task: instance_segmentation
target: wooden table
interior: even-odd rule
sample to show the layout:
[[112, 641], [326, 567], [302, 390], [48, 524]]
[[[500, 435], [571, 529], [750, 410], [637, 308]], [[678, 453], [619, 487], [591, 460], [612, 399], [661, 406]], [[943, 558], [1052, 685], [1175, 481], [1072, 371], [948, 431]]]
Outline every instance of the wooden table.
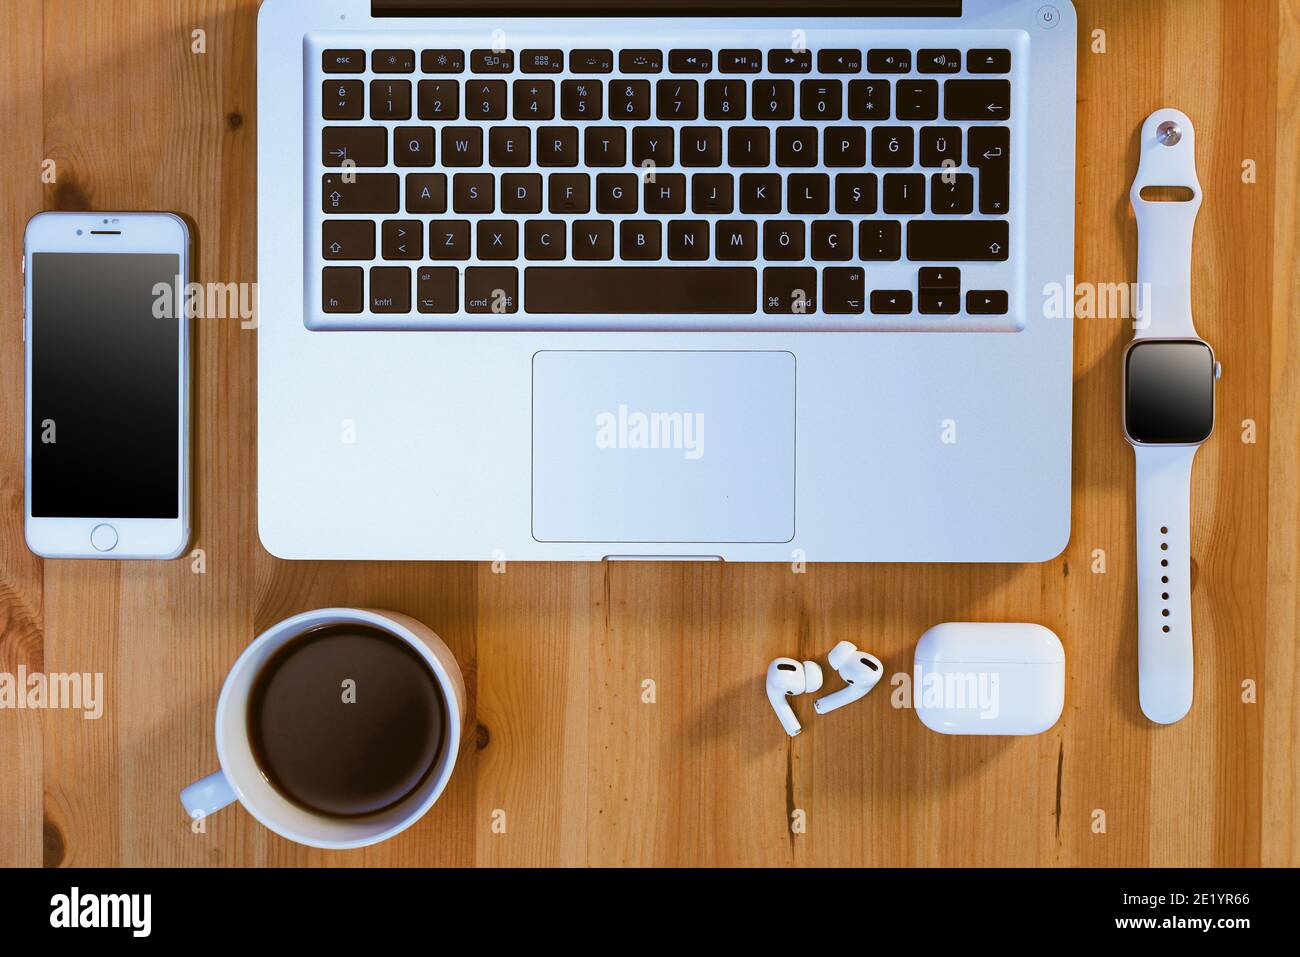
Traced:
[[[6, 0], [0, 7], [1, 300], [8, 334], [0, 351], [0, 670], [104, 672], [109, 704], [99, 721], [65, 711], [0, 711], [0, 864], [13, 865], [1180, 865], [1300, 865], [1300, 660], [1295, 649], [1300, 612], [1300, 336], [1296, 167], [1300, 152], [1300, 4], [1293, 0], [1080, 0], [1077, 280], [1123, 283], [1135, 274], [1136, 235], [1127, 200], [1142, 119], [1158, 106], [1179, 106], [1195, 119], [1206, 200], [1197, 231], [1196, 321], [1223, 361], [1217, 432], [1198, 457], [1194, 489], [1197, 698], [1190, 717], [1167, 729], [1147, 722], [1137, 707], [1132, 456], [1120, 432], [1120, 355], [1130, 330], [1123, 320], [1077, 320], [1073, 538], [1058, 559], [1033, 566], [812, 565], [801, 575], [784, 566], [677, 564], [509, 565], [504, 575], [478, 564], [292, 563], [273, 559], [258, 544], [255, 517], [255, 334], [233, 321], [197, 321], [195, 374], [196, 563], [38, 561], [22, 542], [21, 227], [40, 209], [174, 210], [197, 224], [196, 281], [255, 281], [255, 0]], [[426, 819], [390, 843], [357, 853], [320, 853], [276, 838], [235, 807], [193, 833], [176, 794], [215, 766], [212, 713], [226, 669], [254, 635], [288, 614], [333, 603], [385, 607], [409, 613], [438, 630], [462, 662], [471, 696], [471, 727], [449, 790]], [[1066, 713], [1039, 737], [952, 739], [929, 732], [881, 686], [861, 703], [819, 720], [793, 742], [782, 735], [761, 691], [765, 666], [776, 655], [820, 656], [844, 637], [878, 653], [892, 673], [909, 670], [914, 641], [929, 624], [962, 619], [1038, 620], [1061, 634], [1069, 656]], [[206, 30], [206, 54], [191, 52], [192, 30]], [[56, 160], [57, 183], [41, 183], [43, 160]]]

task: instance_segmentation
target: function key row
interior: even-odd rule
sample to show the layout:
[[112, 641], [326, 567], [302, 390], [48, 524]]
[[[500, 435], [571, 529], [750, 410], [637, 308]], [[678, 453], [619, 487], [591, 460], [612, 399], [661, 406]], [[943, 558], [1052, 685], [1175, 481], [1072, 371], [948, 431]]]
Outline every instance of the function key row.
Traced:
[[[427, 74], [459, 74], [468, 69], [475, 74], [506, 74], [516, 72], [546, 74], [564, 73], [566, 54], [560, 49], [522, 51], [477, 49], [467, 52], [457, 49], [423, 50], [418, 57], [414, 50], [378, 49], [368, 54], [360, 49], [334, 49], [322, 53], [322, 70], [330, 74], [364, 74], [368, 65], [375, 74], [415, 74], [418, 59], [420, 72]], [[956, 49], [905, 49], [872, 49], [865, 52], [866, 72], [877, 74], [956, 74], [965, 71], [974, 74], [1007, 74], [1011, 68], [1011, 51], [1004, 49], [972, 49], [964, 53]], [[666, 55], [659, 49], [581, 49], [567, 53], [568, 71], [574, 74], [607, 74], [615, 72], [637, 74], [669, 72], [686, 74], [713, 73], [715, 69], [715, 52], [707, 49], [673, 49]], [[716, 70], [721, 73], [754, 74], [764, 71], [776, 74], [807, 74], [815, 71], [828, 74], [858, 74], [864, 70], [863, 50], [847, 49], [793, 50], [727, 49], [716, 53]]]

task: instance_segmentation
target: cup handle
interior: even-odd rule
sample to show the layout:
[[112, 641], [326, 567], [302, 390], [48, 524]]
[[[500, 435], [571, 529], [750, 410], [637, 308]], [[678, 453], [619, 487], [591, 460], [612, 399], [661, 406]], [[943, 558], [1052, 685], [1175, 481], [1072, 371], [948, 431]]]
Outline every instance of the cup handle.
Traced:
[[224, 773], [217, 771], [181, 790], [180, 799], [186, 811], [191, 818], [205, 817], [218, 811], [236, 800], [236, 795]]

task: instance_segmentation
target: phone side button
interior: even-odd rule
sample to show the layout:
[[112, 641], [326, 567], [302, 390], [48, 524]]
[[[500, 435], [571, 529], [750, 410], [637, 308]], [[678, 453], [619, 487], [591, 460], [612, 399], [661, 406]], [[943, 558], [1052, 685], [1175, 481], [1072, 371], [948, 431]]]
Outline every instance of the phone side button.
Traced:
[[108, 552], [114, 549], [118, 543], [118, 534], [113, 526], [106, 524], [100, 524], [93, 529], [91, 535], [91, 544], [97, 551]]

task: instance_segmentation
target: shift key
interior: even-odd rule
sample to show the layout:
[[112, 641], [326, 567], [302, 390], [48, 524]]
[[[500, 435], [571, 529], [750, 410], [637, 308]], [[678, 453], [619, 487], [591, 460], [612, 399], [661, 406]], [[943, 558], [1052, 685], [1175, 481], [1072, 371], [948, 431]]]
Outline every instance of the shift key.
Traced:
[[943, 219], [939, 220], [912, 220], [907, 227], [907, 259], [916, 262], [952, 262], [975, 261], [1005, 262], [1008, 258], [1009, 227], [1006, 220]]
[[395, 213], [399, 211], [399, 178], [397, 174], [375, 173], [353, 173], [349, 174], [327, 174], [323, 176], [322, 201], [324, 212], [335, 214]]

